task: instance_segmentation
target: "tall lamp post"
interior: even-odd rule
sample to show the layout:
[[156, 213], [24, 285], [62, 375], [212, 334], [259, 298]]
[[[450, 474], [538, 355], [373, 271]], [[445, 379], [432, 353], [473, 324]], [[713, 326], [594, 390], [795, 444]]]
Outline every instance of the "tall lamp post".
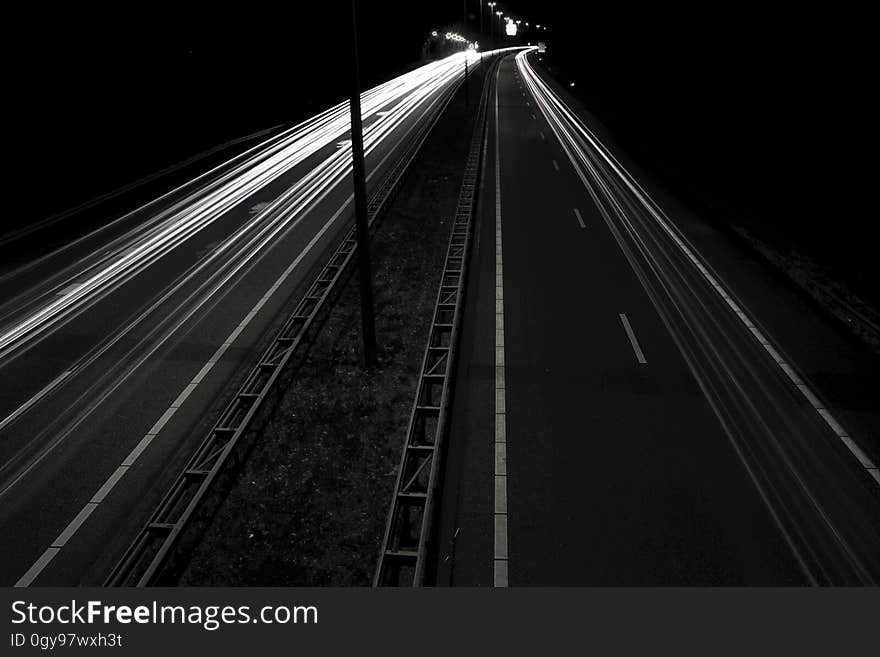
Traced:
[[363, 134], [360, 98], [360, 82], [359, 77], [356, 0], [352, 0], [351, 7], [352, 64], [351, 73], [351, 96], [350, 100], [352, 156], [355, 211], [356, 239], [359, 269], [363, 342], [365, 367], [373, 367], [376, 363], [376, 340], [372, 283], [369, 246], [369, 229], [367, 211]]

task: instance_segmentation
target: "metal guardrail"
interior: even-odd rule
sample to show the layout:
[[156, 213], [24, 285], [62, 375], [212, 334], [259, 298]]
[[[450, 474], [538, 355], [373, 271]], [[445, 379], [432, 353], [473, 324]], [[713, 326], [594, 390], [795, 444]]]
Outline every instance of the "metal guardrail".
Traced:
[[[357, 248], [353, 226], [333, 253], [296, 307], [189, 461], [105, 582], [105, 586], [148, 586], [154, 583], [180, 539], [191, 523], [212, 486], [229, 461], [254, 418], [282, 373], [296, 356], [313, 341], [320, 327], [317, 319], [323, 310], [331, 305], [331, 296], [341, 288], [351, 271], [350, 264]], [[372, 195], [368, 207], [369, 224], [372, 230], [399, 188], [406, 172], [429, 134], [460, 86], [458, 81], [437, 104], [433, 113], [423, 124], [410, 144]]]
[[441, 466], [442, 452], [446, 431], [457, 343], [461, 319], [479, 172], [484, 154], [489, 90], [496, 59], [486, 75], [466, 164], [453, 226], [410, 419], [373, 586], [421, 586], [424, 581], [427, 554], [432, 530], [433, 507]]

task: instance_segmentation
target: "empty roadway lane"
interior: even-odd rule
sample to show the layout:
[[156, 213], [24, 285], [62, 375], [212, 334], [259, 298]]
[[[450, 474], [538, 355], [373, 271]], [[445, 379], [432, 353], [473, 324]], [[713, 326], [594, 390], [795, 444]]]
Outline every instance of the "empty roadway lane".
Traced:
[[762, 326], [649, 195], [530, 65], [536, 51], [507, 57], [499, 68], [462, 339], [437, 547], [436, 581], [450, 585], [876, 584], [880, 575], [880, 489], [875, 463], [859, 445]]

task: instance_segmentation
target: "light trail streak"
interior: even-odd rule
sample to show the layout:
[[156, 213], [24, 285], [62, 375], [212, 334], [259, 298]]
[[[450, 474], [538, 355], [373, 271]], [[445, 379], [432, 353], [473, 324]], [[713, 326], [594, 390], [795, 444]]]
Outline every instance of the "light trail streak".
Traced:
[[[812, 583], [874, 583], [879, 535], [860, 487], [880, 481], [876, 464], [864, 453], [778, 349], [716, 273], [659, 206], [590, 129], [570, 111], [556, 93], [533, 71], [525, 51], [516, 56], [517, 69], [658, 313], [789, 546]], [[829, 429], [849, 454], [823, 448]], [[866, 482], [855, 478], [851, 468], [857, 464], [866, 472]], [[806, 404], [816, 413], [811, 417], [801, 411]], [[848, 509], [831, 517], [831, 508]]]
[[[84, 262], [77, 263], [41, 286], [37, 309], [31, 297], [24, 317], [7, 324], [0, 334], [0, 368], [120, 288], [231, 209], [251, 197], [282, 174], [311, 157], [306, 172], [274, 200], [261, 205], [260, 210], [223, 239], [210, 252], [161, 291], [138, 316], [124, 321], [68, 369], [81, 373], [144, 322], [150, 321], [151, 330], [124, 359], [125, 373], [114, 366], [101, 377], [124, 380], [143, 359], [128, 360], [151, 339], [150, 354], [172, 336], [182, 325], [254, 266], [273, 244], [300, 223], [310, 209], [350, 175], [350, 147], [335, 149], [335, 142], [349, 131], [349, 109], [346, 101], [271, 139], [232, 161], [233, 166], [213, 181], [102, 248]], [[364, 115], [375, 117], [365, 129], [364, 144], [368, 156], [389, 139], [394, 143], [405, 140], [413, 128], [401, 130], [406, 121], [412, 126], [444, 97], [463, 76], [464, 53], [433, 63], [363, 93]], [[4, 427], [24, 413], [21, 406], [3, 421]], [[3, 471], [24, 456], [27, 448], [0, 467]], [[98, 380], [87, 388], [101, 399]], [[80, 398], [83, 410], [95, 408], [91, 401]], [[55, 438], [67, 433], [53, 421]], [[173, 298], [183, 290], [184, 301]], [[192, 282], [198, 286], [187, 294]], [[470, 52], [470, 60], [480, 57]]]
[[[0, 332], [0, 363], [21, 354], [24, 348], [87, 309], [92, 301], [102, 298], [145, 270], [238, 205], [290, 170], [346, 136], [350, 130], [348, 102], [343, 102], [267, 141], [265, 145], [205, 188], [187, 196], [146, 223], [115, 240], [95, 256], [70, 268], [49, 289], [45, 286], [35, 295], [33, 291], [18, 296], [28, 299], [24, 316], [14, 310], [4, 315], [5, 324]], [[476, 63], [479, 57], [476, 53], [459, 53], [439, 61], [430, 63], [365, 92], [362, 97], [363, 115], [374, 119], [365, 129], [365, 147], [371, 151], [402, 124], [420, 111], [439, 93], [446, 91], [463, 76], [464, 56]], [[287, 220], [310, 204], [321, 191], [340, 182], [349, 172], [350, 149], [348, 145], [321, 161], [269, 207], [252, 218], [256, 225], [280, 206], [288, 207]], [[34, 296], [41, 302], [34, 308]]]
[[[309, 215], [307, 229], [312, 237], [285, 272], [290, 272], [343, 214], [352, 197], [346, 190], [344, 203], [320, 216], [308, 213], [350, 176], [350, 139], [338, 150], [334, 144], [349, 131], [349, 109], [346, 101], [214, 169], [215, 177], [207, 176], [207, 184], [102, 247], [94, 255], [43, 282], [37, 295], [41, 303], [35, 308], [33, 289], [18, 296], [29, 304], [25, 314], [0, 331], [10, 342], [0, 354], [0, 368], [74, 318], [207, 227], [230, 209], [244, 203], [257, 210], [218, 242], [211, 242], [211, 249], [148, 302], [146, 308], [123, 320], [65, 374], [81, 375], [103, 355], [110, 364], [98, 374], [82, 375], [86, 387], [63, 413], [50, 419], [21, 450], [1, 466], [3, 496], [76, 429], [167, 341], [180, 334], [185, 324], [202, 320], [198, 313], [216, 307], [245, 274], [261, 263], [261, 258]], [[362, 101], [366, 124], [364, 139], [365, 153], [376, 159], [368, 169], [368, 179], [381, 172], [385, 164], [422, 124], [421, 120], [442, 107], [464, 75], [464, 57], [470, 58], [472, 69], [480, 55], [470, 52], [431, 64], [364, 93]], [[297, 165], [303, 165], [304, 172], [283, 192], [273, 189], [274, 200], [254, 205], [255, 194]], [[9, 301], [0, 306], [0, 324], [17, 313]], [[149, 330], [145, 336], [130, 335], [139, 323]], [[25, 328], [21, 335], [13, 335], [8, 326]], [[267, 299], [281, 283], [284, 273], [267, 293]], [[239, 325], [239, 331], [254, 313], [253, 309]], [[60, 547], [54, 544], [46, 554], [54, 555]], [[48, 562], [40, 558], [38, 571]], [[48, 387], [53, 391], [63, 378]]]

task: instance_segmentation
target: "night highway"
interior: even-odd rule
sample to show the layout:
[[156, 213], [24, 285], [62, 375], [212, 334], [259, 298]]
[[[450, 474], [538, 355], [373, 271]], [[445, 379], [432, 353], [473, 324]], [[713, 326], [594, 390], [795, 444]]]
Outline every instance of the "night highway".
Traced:
[[[17, 537], [4, 558], [4, 579], [29, 585], [52, 562], [46, 581], [71, 584], [87, 581], [111, 526], [116, 531], [130, 519], [130, 505], [142, 504], [148, 487], [160, 486], [163, 472], [240, 364], [329, 243], [335, 239], [352, 198], [347, 184], [351, 157], [347, 106], [337, 106], [264, 142], [143, 209], [139, 209], [40, 258], [3, 273], [2, 364], [6, 376], [20, 382], [3, 390], [3, 523]], [[441, 108], [451, 85], [464, 73], [463, 55], [452, 55], [363, 94], [364, 136], [370, 180], [379, 179], [425, 118]], [[133, 495], [119, 506], [107, 494], [116, 491]], [[88, 517], [91, 537], [78, 533]], [[78, 546], [79, 540], [99, 543], [92, 548]], [[127, 481], [129, 469], [139, 483]], [[33, 550], [43, 544], [42, 556]]]
[[672, 8], [653, 14], [535, 2], [363, 3], [206, 16], [197, 8], [132, 18], [51, 17], [21, 16], [22, 33], [12, 45], [9, 200], [0, 239], [0, 583], [18, 591], [60, 586], [202, 591], [203, 587], [793, 587], [878, 587], [880, 576], [880, 293], [869, 182], [847, 148], [865, 149], [862, 38], [833, 53], [816, 33], [855, 34], [852, 17], [782, 16], [738, 6], [698, 16]]
[[[483, 208], [474, 302], [465, 320], [462, 369], [458, 381], [452, 436], [463, 443], [457, 489], [444, 494], [469, 502], [445, 521], [449, 552], [442, 553], [441, 576], [452, 585], [654, 584], [759, 585], [876, 584], [878, 573], [878, 473], [876, 462], [842, 426], [867, 422], [868, 435], [876, 435], [876, 410], [850, 418], [821, 401], [771, 336], [775, 317], [752, 319], [745, 295], [724, 285], [721, 275], [619, 160], [535, 68], [536, 53], [529, 51], [504, 59], [497, 72], [486, 186], [496, 194]], [[480, 470], [494, 469], [494, 490]], [[474, 517], [476, 507], [495, 520]]]

